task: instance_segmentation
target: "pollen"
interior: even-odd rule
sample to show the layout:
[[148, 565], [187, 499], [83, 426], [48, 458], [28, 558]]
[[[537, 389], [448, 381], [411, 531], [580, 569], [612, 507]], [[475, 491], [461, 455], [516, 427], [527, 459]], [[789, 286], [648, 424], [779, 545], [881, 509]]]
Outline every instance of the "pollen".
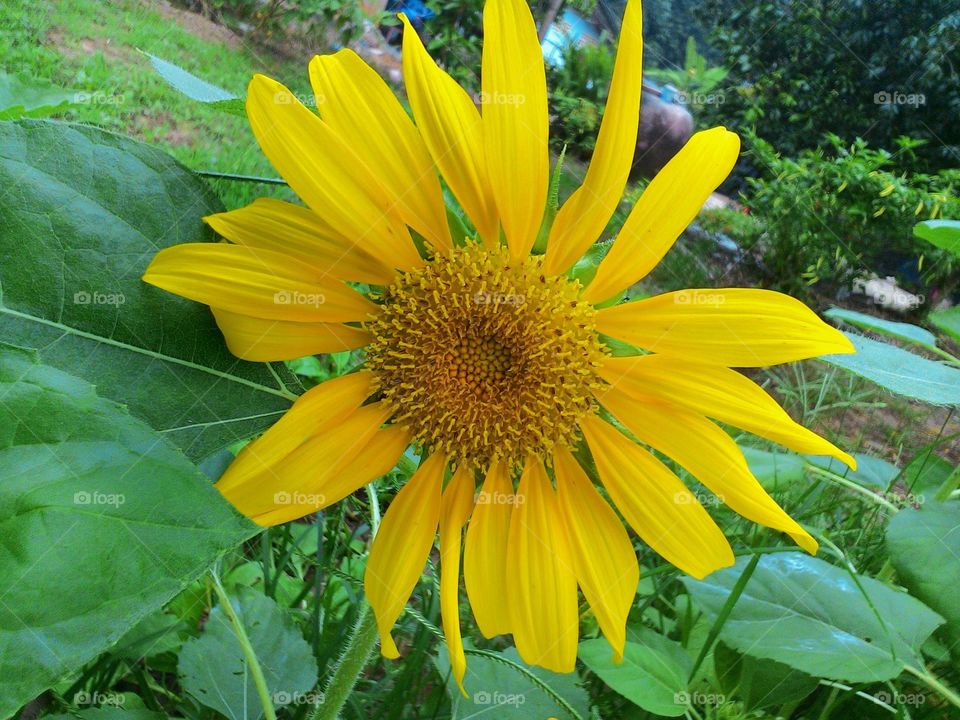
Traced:
[[590, 389], [600, 386], [597, 371], [603, 351], [595, 329], [595, 309], [580, 298], [580, 282], [544, 274], [541, 256], [512, 261], [505, 250], [470, 244], [436, 257], [422, 267], [398, 275], [396, 282], [385, 290], [379, 314], [364, 325], [374, 338], [368, 348], [367, 366], [376, 374], [380, 395], [394, 410], [393, 422], [410, 427], [416, 443], [432, 451], [442, 451], [456, 462], [482, 468], [495, 459], [517, 464], [530, 455], [545, 458], [557, 444], [571, 447], [578, 439], [577, 420], [597, 409]]

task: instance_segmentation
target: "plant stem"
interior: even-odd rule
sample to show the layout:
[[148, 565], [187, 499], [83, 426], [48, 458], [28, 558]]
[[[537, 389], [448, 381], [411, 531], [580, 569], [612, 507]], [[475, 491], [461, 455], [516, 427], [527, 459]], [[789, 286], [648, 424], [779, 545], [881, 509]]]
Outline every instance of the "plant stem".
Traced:
[[333, 674], [324, 690], [322, 703], [318, 704], [310, 720], [336, 720], [352, 691], [372, 652], [376, 645], [378, 637], [375, 617], [365, 600], [360, 606], [357, 620], [350, 638]]
[[267, 184], [287, 185], [286, 181], [280, 178], [275, 178], [224, 173], [212, 171], [194, 170], [194, 174], [203, 177], [218, 179]]
[[216, 573], [212, 573], [214, 589], [218, 597], [220, 604], [230, 621], [235, 634], [243, 652], [247, 665], [253, 678], [257, 693], [261, 702], [266, 720], [276, 720], [276, 714], [264, 674], [244, 628], [231, 603]]
[[923, 670], [908, 665], [903, 668], [929, 687], [937, 692], [949, 702], [956, 707], [960, 708], [960, 696], [950, 688], [942, 683], [937, 677]]

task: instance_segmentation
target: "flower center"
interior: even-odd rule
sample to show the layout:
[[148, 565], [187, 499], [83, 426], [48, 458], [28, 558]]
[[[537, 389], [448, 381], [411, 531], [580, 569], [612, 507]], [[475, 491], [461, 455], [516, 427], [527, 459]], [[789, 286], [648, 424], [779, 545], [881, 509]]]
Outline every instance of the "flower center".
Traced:
[[411, 427], [416, 442], [469, 465], [484, 466], [496, 458], [515, 463], [532, 454], [544, 457], [556, 444], [573, 445], [577, 440], [577, 419], [596, 409], [590, 388], [599, 384], [595, 371], [603, 351], [595, 330], [593, 306], [579, 299], [579, 283], [560, 276], [547, 277], [542, 270], [542, 257], [531, 257], [519, 262], [510, 260], [506, 251], [470, 244], [402, 275], [385, 291], [381, 312], [364, 326], [374, 336], [368, 347], [368, 366], [376, 374], [382, 396], [394, 409], [394, 421]]

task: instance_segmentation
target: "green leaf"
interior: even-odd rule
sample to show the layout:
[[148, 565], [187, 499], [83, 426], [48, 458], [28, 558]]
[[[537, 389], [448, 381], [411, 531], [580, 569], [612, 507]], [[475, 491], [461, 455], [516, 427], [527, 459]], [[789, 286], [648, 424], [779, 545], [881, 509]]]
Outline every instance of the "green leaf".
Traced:
[[63, 110], [76, 100], [77, 94], [52, 85], [34, 78], [27, 82], [18, 77], [0, 71], [0, 120], [10, 120], [25, 117], [44, 117]]
[[958, 342], [960, 342], [960, 306], [950, 308], [941, 310], [936, 310], [930, 313], [927, 318], [931, 323]]
[[857, 350], [856, 354], [822, 356], [821, 360], [854, 373], [870, 380], [893, 393], [932, 404], [943, 405], [960, 405], [960, 371], [914, 354], [897, 347], [857, 335], [847, 334]]
[[625, 645], [623, 661], [617, 665], [612, 659], [612, 648], [605, 639], [588, 640], [579, 643], [578, 658], [612, 689], [643, 709], [662, 716], [675, 717], [683, 715], [690, 701], [687, 691], [687, 680], [693, 664], [692, 660], [685, 649], [680, 645], [647, 628], [637, 628]]
[[[906, 664], [921, 668], [919, 647], [944, 620], [918, 600], [865, 576], [852, 576], [845, 570], [803, 553], [778, 553], [763, 556], [720, 632], [723, 642], [740, 652], [755, 657], [778, 661], [813, 676], [852, 682], [872, 682], [890, 679], [900, 674]], [[717, 617], [749, 558], [740, 558], [733, 567], [714, 572], [701, 582], [688, 577], [682, 580], [701, 608], [712, 617]]]
[[744, 704], [744, 709], [749, 712], [758, 709], [798, 702], [809, 695], [819, 684], [818, 679], [778, 662], [755, 658], [737, 652], [721, 642], [714, 649], [715, 670], [720, 686], [727, 695], [736, 695]]
[[[212, 611], [201, 636], [188, 641], [180, 652], [178, 670], [184, 689], [200, 703], [234, 720], [256, 720], [264, 714], [244, 653], [227, 616], [220, 606]], [[321, 702], [322, 695], [309, 693], [317, 681], [317, 668], [312, 651], [290, 618], [273, 600], [259, 591], [248, 588], [238, 588], [236, 599], [231, 601], [248, 637], [262, 669], [275, 707]]]
[[[5, 189], [0, 208], [0, 341], [38, 349], [43, 362], [79, 375], [97, 386], [99, 394], [128, 406], [132, 414], [162, 433], [194, 460], [200, 460], [233, 443], [248, 438], [268, 427], [289, 407], [288, 397], [265, 365], [240, 361], [229, 353], [208, 308], [144, 284], [139, 277], [158, 250], [177, 243], [211, 241], [215, 238], [200, 218], [223, 208], [206, 184], [162, 152], [126, 138], [84, 126], [29, 120], [0, 124], [0, 185]], [[280, 376], [294, 380], [284, 367], [279, 367]]]
[[928, 502], [919, 509], [904, 509], [897, 513], [888, 525], [886, 538], [891, 560], [903, 584], [915, 595], [943, 616], [947, 621], [943, 631], [943, 637], [954, 657], [960, 659], [960, 581], [960, 505], [956, 502], [938, 503]]
[[923, 239], [942, 249], [960, 257], [960, 221], [954, 220], [929, 220], [918, 223], [914, 227], [913, 232], [916, 237]]
[[750, 446], [739, 445], [746, 459], [750, 469], [766, 490], [775, 491], [805, 479], [804, 469], [806, 465], [804, 457], [793, 453], [764, 451]]
[[161, 713], [151, 711], [141, 708], [109, 707], [93, 707], [79, 711], [76, 715], [68, 714], [57, 714], [45, 715], [43, 720], [89, 720], [164, 720], [167, 716]]
[[913, 343], [927, 348], [936, 347], [936, 337], [926, 329], [909, 323], [895, 322], [875, 317], [855, 311], [832, 307], [824, 313], [827, 317], [844, 321], [859, 327], [891, 337]]
[[852, 454], [857, 463], [857, 471], [852, 471], [843, 463], [836, 459], [823, 456], [805, 456], [809, 463], [829, 471], [865, 486], [877, 488], [885, 490], [900, 475], [901, 471], [898, 467], [880, 458], [861, 453]]
[[949, 461], [934, 454], [930, 452], [922, 452], [912, 459], [908, 465], [904, 468], [902, 478], [904, 483], [910, 490], [912, 494], [919, 496], [932, 497], [948, 479], [956, 469], [955, 465]]
[[245, 102], [236, 95], [203, 80], [183, 69], [175, 64], [148, 53], [144, 53], [150, 60], [155, 69], [172, 87], [193, 100], [207, 104], [222, 110], [246, 118]]
[[[439, 673], [446, 681], [446, 689], [452, 705], [452, 720], [464, 720], [468, 718], [485, 717], [508, 720], [524, 720], [553, 717], [563, 720], [569, 720], [574, 717], [554, 696], [558, 696], [584, 720], [590, 717], [588, 694], [579, 686], [576, 674], [559, 674], [523, 663], [514, 647], [487, 655], [467, 654], [467, 669], [463, 684], [470, 698], [462, 696], [452, 676], [447, 648], [444, 644], [440, 649], [435, 660]], [[549, 693], [529, 676], [532, 676], [551, 689]]]
[[81, 379], [37, 362], [35, 352], [0, 344], [0, 544], [8, 550], [0, 554], [0, 577], [5, 578], [0, 618], [0, 715], [4, 718], [111, 646], [140, 620], [164, 604], [223, 553], [254, 534], [259, 528], [235, 512], [181, 453], [115, 403], [98, 396], [93, 387]]

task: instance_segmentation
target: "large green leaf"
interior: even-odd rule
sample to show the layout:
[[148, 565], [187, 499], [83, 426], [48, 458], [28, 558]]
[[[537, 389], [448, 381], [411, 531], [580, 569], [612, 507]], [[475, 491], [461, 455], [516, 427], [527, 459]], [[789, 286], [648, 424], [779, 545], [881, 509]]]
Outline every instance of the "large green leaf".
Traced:
[[467, 669], [463, 684], [470, 697], [462, 696], [452, 676], [447, 648], [442, 646], [435, 661], [439, 673], [446, 681], [446, 689], [452, 704], [451, 719], [466, 720], [470, 718], [487, 717], [508, 720], [524, 720], [553, 717], [563, 720], [579, 717], [585, 720], [589, 717], [589, 696], [579, 684], [576, 674], [560, 674], [524, 663], [514, 647], [485, 656], [471, 654], [467, 655]]
[[926, 329], [913, 324], [891, 321], [854, 311], [831, 306], [824, 314], [828, 317], [844, 321], [857, 326], [891, 337], [907, 341], [928, 348], [936, 346], [936, 337]]
[[818, 679], [781, 663], [770, 660], [754, 658], [737, 652], [721, 642], [714, 648], [714, 660], [717, 678], [724, 693], [743, 701], [746, 711], [798, 702], [815, 690], [819, 684]]
[[947, 219], [922, 221], [914, 226], [914, 235], [927, 241], [940, 248], [960, 257], [960, 221]]
[[676, 717], [684, 714], [690, 701], [687, 691], [688, 678], [694, 662], [682, 646], [647, 628], [637, 628], [625, 645], [623, 661], [618, 664], [613, 662], [611, 645], [604, 639], [589, 640], [579, 643], [578, 658], [611, 688], [641, 708], [661, 716]]
[[933, 311], [928, 316], [928, 320], [939, 329], [952, 337], [955, 341], [960, 341], [960, 305], [946, 309]]
[[906, 509], [897, 513], [888, 526], [886, 538], [892, 561], [902, 582], [914, 594], [947, 619], [943, 632], [953, 656], [960, 658], [960, 550], [960, 506], [957, 502], [939, 503], [928, 502], [919, 509]]
[[846, 334], [856, 347], [856, 354], [824, 356], [820, 359], [866, 378], [896, 394], [933, 404], [948, 405], [960, 404], [960, 371], [909, 352], [898, 347], [853, 334]]
[[[869, 682], [886, 680], [898, 676], [906, 664], [920, 668], [919, 647], [944, 620], [918, 600], [865, 576], [853, 577], [845, 570], [802, 553], [778, 553], [762, 557], [720, 632], [720, 638], [729, 646], [744, 654], [777, 661], [813, 676], [853, 682]], [[715, 572], [702, 581], [684, 577], [684, 583], [700, 607], [713, 618], [718, 616], [749, 559], [744, 556], [732, 567]]]
[[35, 78], [27, 81], [19, 77], [0, 72], [0, 120], [7, 120], [25, 117], [44, 117], [66, 109], [69, 104], [82, 99], [82, 94], [62, 89]]
[[5, 580], [0, 615], [0, 717], [4, 717], [109, 647], [149, 613], [166, 602], [221, 554], [259, 530], [228, 505], [200, 472], [158, 434], [111, 401], [98, 396], [90, 383], [38, 362], [34, 352], [0, 344], [0, 547], [0, 576]]
[[774, 491], [788, 487], [794, 483], [804, 481], [806, 462], [804, 457], [793, 453], [767, 451], [745, 445], [739, 445], [752, 472], [766, 489]]
[[164, 153], [129, 139], [88, 127], [42, 121], [0, 122], [0, 300], [0, 341], [39, 349], [43, 362], [74, 373], [95, 384], [100, 394], [128, 406], [131, 413], [161, 432], [196, 461], [236, 441], [250, 437], [274, 422], [290, 404], [266, 366], [237, 360], [228, 351], [208, 309], [143, 283], [140, 277], [155, 252], [170, 245], [214, 239], [200, 218], [223, 208], [206, 185]]
[[[218, 606], [212, 611], [201, 636], [187, 642], [180, 651], [178, 670], [184, 689], [199, 702], [233, 720], [256, 720], [264, 714], [250, 670], [239, 641], [223, 608]], [[273, 704], [277, 707], [294, 704], [314, 704], [322, 700], [321, 695], [309, 693], [317, 681], [317, 669], [312, 650], [286, 613], [270, 598], [252, 588], [241, 588], [232, 603], [262, 669]]]

